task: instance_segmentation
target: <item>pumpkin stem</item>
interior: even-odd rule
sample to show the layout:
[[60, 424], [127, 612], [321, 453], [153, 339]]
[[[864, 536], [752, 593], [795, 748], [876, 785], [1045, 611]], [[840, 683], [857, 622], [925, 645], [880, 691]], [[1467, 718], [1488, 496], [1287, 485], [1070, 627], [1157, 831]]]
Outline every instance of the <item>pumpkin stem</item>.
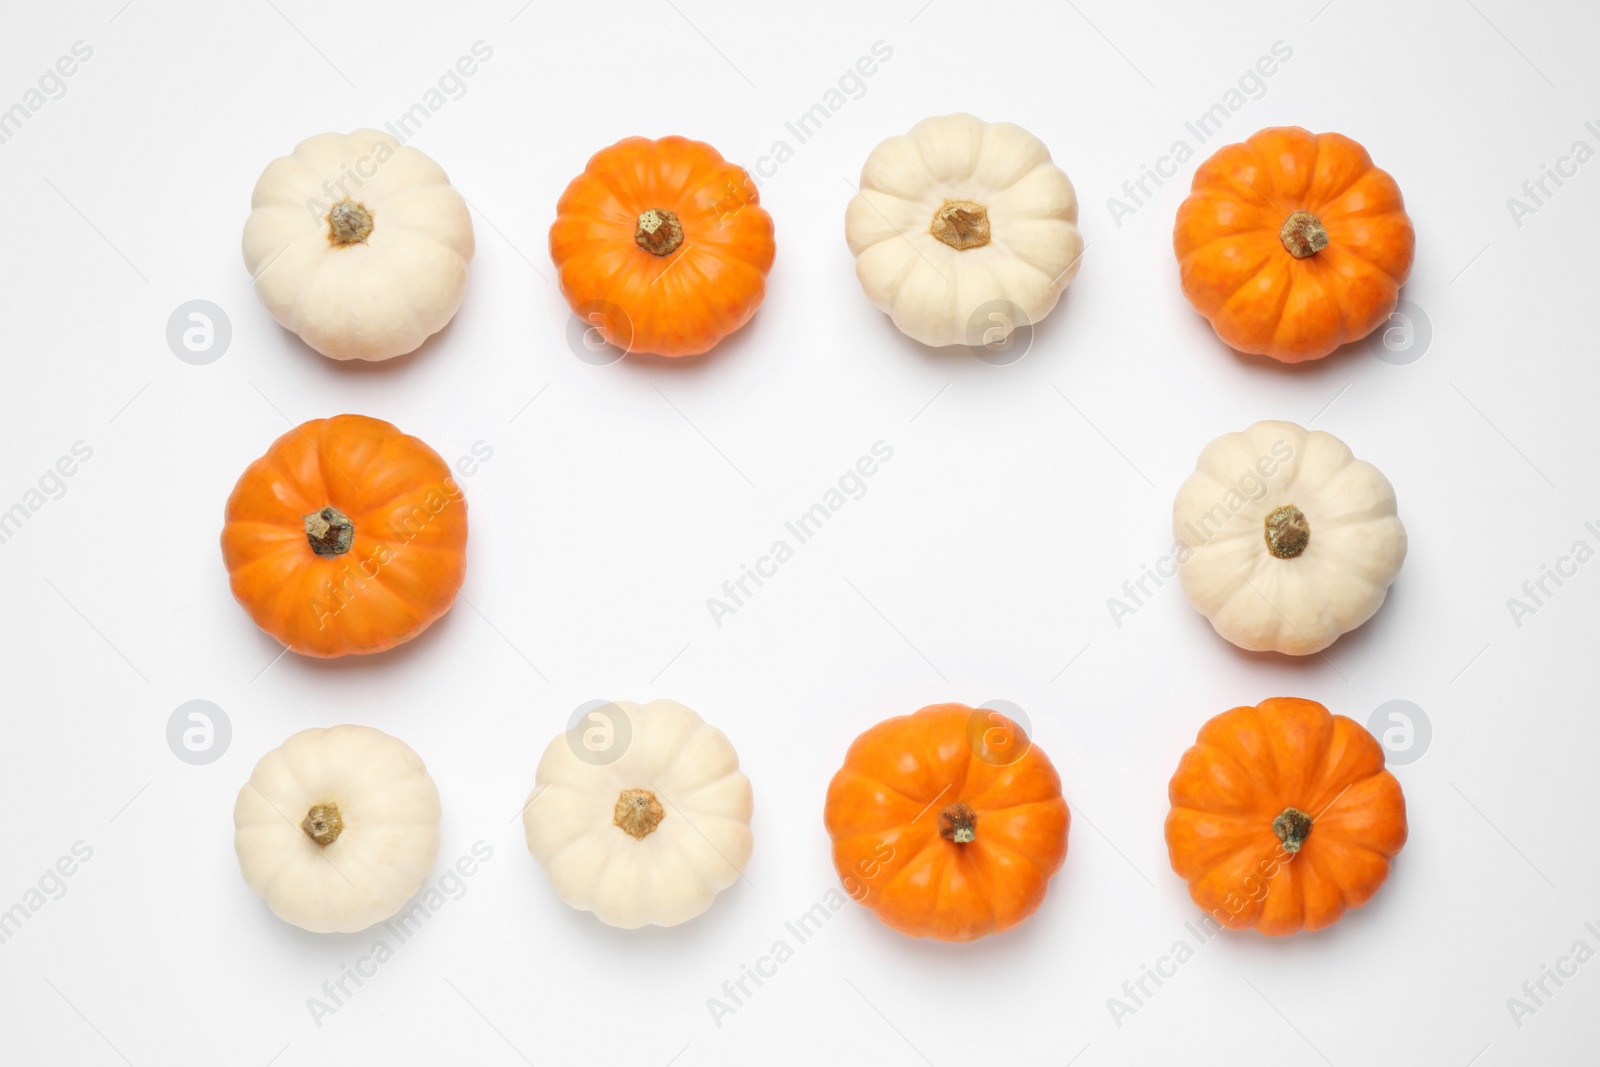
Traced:
[[942, 809], [938, 817], [938, 832], [941, 838], [960, 844], [970, 843], [975, 839], [977, 814], [966, 802], [958, 802]]
[[372, 214], [364, 206], [347, 198], [334, 205], [327, 216], [329, 227], [328, 239], [333, 247], [342, 247], [365, 242], [374, 227]]
[[333, 843], [341, 835], [344, 825], [341, 814], [336, 804], [330, 801], [313, 805], [300, 825], [304, 833], [321, 848], [325, 848]]
[[1312, 817], [1291, 806], [1287, 808], [1273, 820], [1272, 828], [1275, 835], [1289, 852], [1296, 853], [1301, 849], [1312, 828], [1313, 822]]
[[663, 209], [649, 209], [638, 216], [635, 235], [636, 244], [642, 249], [658, 257], [669, 255], [681, 245], [684, 236], [680, 220], [674, 212]]
[[1328, 235], [1317, 216], [1309, 212], [1298, 210], [1288, 215], [1281, 227], [1279, 237], [1286, 250], [1297, 259], [1307, 258], [1321, 251], [1328, 243]]
[[337, 556], [349, 551], [353, 542], [354, 523], [336, 507], [328, 506], [303, 517], [307, 540], [314, 553], [320, 556]]
[[1278, 508], [1269, 514], [1265, 520], [1264, 537], [1270, 553], [1278, 559], [1291, 559], [1303, 554], [1309, 542], [1309, 525], [1305, 514], [1292, 503]]
[[947, 200], [934, 215], [929, 232], [938, 240], [950, 247], [960, 251], [984, 246], [990, 242], [990, 225], [985, 206], [964, 200]]
[[621, 792], [614, 808], [614, 825], [640, 841], [655, 830], [665, 816], [666, 811], [652, 791], [641, 789], [626, 789]]

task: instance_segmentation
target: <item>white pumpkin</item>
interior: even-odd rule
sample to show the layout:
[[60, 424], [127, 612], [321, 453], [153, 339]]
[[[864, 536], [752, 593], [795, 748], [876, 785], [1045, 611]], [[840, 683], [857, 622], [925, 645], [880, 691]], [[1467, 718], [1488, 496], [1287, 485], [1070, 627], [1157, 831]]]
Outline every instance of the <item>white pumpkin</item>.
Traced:
[[1224, 435], [1208, 445], [1176, 496], [1173, 513], [1181, 582], [1190, 601], [1225, 639], [1246, 650], [1305, 655], [1322, 651], [1343, 634], [1365, 623], [1379, 608], [1406, 555], [1407, 541], [1391, 484], [1372, 464], [1356, 459], [1344, 443], [1324, 431], [1308, 431], [1290, 422], [1262, 421], [1243, 432]]
[[384, 360], [413, 351], [450, 321], [462, 302], [475, 245], [468, 207], [437, 163], [414, 147], [402, 146], [386, 133], [364, 128], [349, 134], [323, 133], [301, 142], [292, 154], [269, 163], [256, 185], [243, 239], [244, 258], [260, 300], [278, 322], [323, 355], [338, 359]]
[[[644, 705], [617, 701], [590, 714], [605, 721], [593, 729], [587, 721], [551, 740], [536, 771], [536, 785], [523, 812], [526, 843], [562, 900], [574, 908], [593, 912], [603, 923], [622, 928], [677, 925], [704, 913], [718, 893], [738, 879], [751, 853], [752, 789], [727, 738], [687, 707], [669, 700], [656, 700]], [[588, 747], [593, 731], [601, 729], [621, 753]]]
[[858, 195], [851, 199], [846, 214], [846, 239], [856, 259], [856, 273], [871, 303], [889, 314], [900, 331], [929, 346], [995, 344], [1017, 327], [1038, 323], [1051, 311], [1077, 271], [1084, 245], [1076, 226], [1078, 206], [1073, 185], [1038, 138], [1010, 123], [985, 123], [969, 114], [924, 119], [905, 136], [890, 137], [875, 148], [864, 165]]
[[438, 791], [417, 754], [401, 740], [366, 726], [343, 725], [300, 731], [261, 759], [235, 800], [235, 846], [244, 879], [280, 919], [316, 933], [360, 931], [399, 912], [432, 870], [439, 850], [441, 812]]

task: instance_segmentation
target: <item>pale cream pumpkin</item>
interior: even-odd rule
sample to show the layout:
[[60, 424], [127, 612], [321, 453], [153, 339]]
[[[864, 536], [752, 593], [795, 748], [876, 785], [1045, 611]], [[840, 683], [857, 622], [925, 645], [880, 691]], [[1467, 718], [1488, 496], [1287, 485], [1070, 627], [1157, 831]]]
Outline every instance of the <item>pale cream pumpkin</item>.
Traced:
[[[668, 699], [647, 703], [613, 702], [550, 742], [536, 771], [536, 784], [523, 813], [526, 843], [563, 901], [613, 926], [632, 929], [646, 925], [672, 926], [694, 918], [709, 908], [716, 895], [738, 879], [751, 853], [752, 791], [729, 739], [687, 707]], [[621, 754], [592, 747], [592, 733], [600, 729]]]
[[468, 207], [437, 163], [414, 147], [402, 146], [386, 133], [365, 128], [349, 134], [323, 133], [301, 142], [292, 153], [269, 164], [256, 184], [243, 239], [244, 258], [260, 300], [278, 322], [323, 355], [338, 359], [386, 360], [413, 351], [451, 320], [462, 302], [475, 245]]
[[439, 847], [441, 810], [438, 793], [419, 756], [402, 741], [368, 726], [343, 725], [301, 731], [261, 758], [237, 798], [234, 811], [235, 845], [243, 877], [280, 919], [314, 932], [355, 932], [387, 919], [404, 907], [433, 868]]
[[922, 120], [907, 135], [888, 138], [872, 151], [863, 168], [858, 195], [852, 198], [846, 211], [846, 239], [856, 259], [856, 273], [871, 303], [889, 314], [902, 333], [933, 346], [993, 344], [1017, 327], [1039, 323], [1052, 309], [1077, 272], [1084, 246], [1077, 227], [1078, 206], [1073, 185], [1038, 138], [1011, 123], [986, 123], [965, 113]]
[[1322, 651], [1343, 634], [1365, 623], [1381, 606], [1406, 554], [1407, 541], [1391, 484], [1372, 464], [1356, 459], [1345, 444], [1327, 432], [1309, 431], [1289, 422], [1262, 421], [1243, 432], [1226, 434], [1210, 443], [1178, 493], [1172, 510], [1181, 582], [1190, 601], [1224, 638], [1244, 649], [1305, 655]]

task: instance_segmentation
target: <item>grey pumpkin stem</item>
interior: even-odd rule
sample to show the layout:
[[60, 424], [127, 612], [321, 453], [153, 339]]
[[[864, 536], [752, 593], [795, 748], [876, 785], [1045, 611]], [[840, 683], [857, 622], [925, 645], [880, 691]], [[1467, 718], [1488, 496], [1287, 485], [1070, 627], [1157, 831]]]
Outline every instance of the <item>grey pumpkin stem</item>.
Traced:
[[347, 247], [351, 245], [365, 243], [374, 228], [373, 216], [363, 204], [346, 199], [334, 205], [326, 216], [329, 228], [328, 239], [332, 247]]
[[353, 522], [340, 510], [329, 505], [302, 517], [308, 543], [314, 553], [320, 556], [337, 556], [349, 551], [352, 545], [355, 529]]
[[1312, 817], [1292, 806], [1287, 808], [1273, 820], [1272, 830], [1288, 852], [1297, 853], [1303, 846], [1312, 829], [1313, 823]]

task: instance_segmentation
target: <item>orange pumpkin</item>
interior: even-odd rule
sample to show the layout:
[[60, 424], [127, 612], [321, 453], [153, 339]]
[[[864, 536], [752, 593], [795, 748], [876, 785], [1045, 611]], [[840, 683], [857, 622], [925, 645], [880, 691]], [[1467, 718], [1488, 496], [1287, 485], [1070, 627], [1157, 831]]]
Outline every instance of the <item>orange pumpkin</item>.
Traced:
[[234, 595], [259, 627], [296, 652], [321, 658], [383, 651], [415, 637], [449, 609], [465, 576], [466, 502], [442, 458], [424, 443], [381, 420], [349, 414], [307, 422], [283, 435], [243, 473], [228, 500], [221, 544]]
[[1363, 146], [1339, 133], [1317, 135], [1296, 127], [1263, 129], [1245, 142], [1223, 147], [1196, 170], [1190, 195], [1179, 209], [1173, 238], [1183, 290], [1191, 305], [1209, 320], [1218, 336], [1234, 349], [1292, 363], [1325, 357], [1344, 343], [1363, 338], [1389, 318], [1413, 263], [1414, 233], [1395, 180], [1375, 166]]
[[1164, 827], [1172, 868], [1189, 883], [1191, 898], [1223, 926], [1278, 936], [1323, 928], [1339, 920], [1347, 908], [1363, 906], [1383, 883], [1407, 836], [1404, 799], [1398, 781], [1385, 769], [1383, 748], [1360, 724], [1308, 699], [1272, 698], [1254, 707], [1237, 707], [1208, 721], [1182, 759], [1169, 787], [1171, 810]]
[[550, 253], [559, 271], [560, 288], [580, 319], [594, 327], [605, 341], [624, 350], [673, 357], [701, 354], [747, 322], [760, 306], [774, 256], [773, 225], [748, 174], [707, 144], [675, 136], [655, 140], [629, 137], [597, 153], [561, 196], [550, 234]]
[[829, 787], [824, 820], [833, 842], [833, 862], [850, 895], [903, 935], [966, 942], [1014, 926], [1033, 914], [1044, 898], [1048, 881], [1065, 859], [1070, 816], [1054, 766], [1017, 724], [1002, 715], [957, 704], [942, 704], [878, 723], [855, 740]]

